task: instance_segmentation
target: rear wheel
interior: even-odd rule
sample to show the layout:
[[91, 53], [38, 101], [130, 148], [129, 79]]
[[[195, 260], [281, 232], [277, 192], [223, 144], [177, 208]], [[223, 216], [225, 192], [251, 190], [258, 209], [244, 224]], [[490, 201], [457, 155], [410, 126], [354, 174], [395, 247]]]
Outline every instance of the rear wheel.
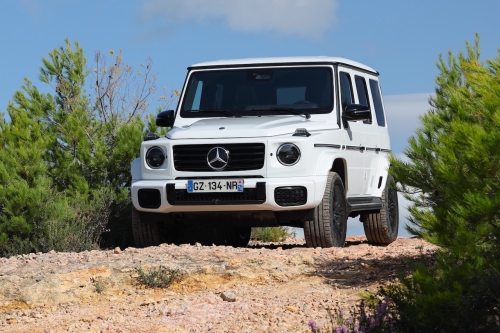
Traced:
[[338, 174], [334, 172], [330, 172], [328, 177], [324, 195], [321, 203], [314, 209], [313, 220], [304, 222], [304, 233], [306, 240], [307, 247], [321, 247], [325, 248], [332, 247], [343, 247], [346, 240], [347, 218], [345, 192], [342, 180]]
[[223, 245], [237, 247], [246, 247], [249, 243], [251, 232], [251, 228], [247, 227], [245, 228], [214, 228], [214, 234], [215, 240], [217, 245]]
[[376, 245], [387, 245], [393, 242], [397, 238], [399, 225], [399, 216], [397, 192], [394, 188], [395, 182], [392, 176], [389, 175], [381, 199], [383, 207], [378, 213], [372, 213], [362, 214], [360, 219], [363, 223], [365, 234], [369, 243]]

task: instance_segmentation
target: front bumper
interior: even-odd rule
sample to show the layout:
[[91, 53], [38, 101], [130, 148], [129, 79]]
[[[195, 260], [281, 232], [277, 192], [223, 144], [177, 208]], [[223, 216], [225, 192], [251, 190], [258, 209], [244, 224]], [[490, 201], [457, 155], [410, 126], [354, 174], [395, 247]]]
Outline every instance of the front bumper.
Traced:
[[[251, 211], [278, 211], [301, 210], [314, 208], [321, 202], [325, 189], [327, 177], [323, 176], [296, 177], [290, 178], [252, 178], [246, 179], [242, 176], [246, 193], [230, 193], [194, 195], [187, 193], [187, 180], [141, 180], [132, 182], [131, 190], [133, 205], [139, 211], [160, 213], [183, 212]], [[283, 192], [290, 188], [300, 188], [305, 189], [306, 197], [299, 205], [283, 205]], [[140, 190], [142, 197], [146, 194], [154, 195], [153, 205], [146, 205], [138, 199]]]

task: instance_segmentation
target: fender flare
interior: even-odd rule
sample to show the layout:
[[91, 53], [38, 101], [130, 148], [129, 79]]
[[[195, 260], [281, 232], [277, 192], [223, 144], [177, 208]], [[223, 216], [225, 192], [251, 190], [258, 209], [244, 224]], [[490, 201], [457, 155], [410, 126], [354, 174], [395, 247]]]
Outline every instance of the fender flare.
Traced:
[[329, 172], [333, 169], [335, 161], [338, 160], [343, 160], [344, 168], [343, 172], [341, 172], [341, 176], [344, 183], [344, 187], [347, 194], [348, 190], [348, 173], [346, 160], [347, 160], [341, 150], [337, 151], [325, 151], [321, 153], [316, 169], [316, 175], [321, 176], [328, 176]]
[[141, 159], [139, 158], [137, 158], [133, 160], [131, 164], [131, 168], [130, 170], [132, 177], [132, 181], [136, 181], [141, 179]]

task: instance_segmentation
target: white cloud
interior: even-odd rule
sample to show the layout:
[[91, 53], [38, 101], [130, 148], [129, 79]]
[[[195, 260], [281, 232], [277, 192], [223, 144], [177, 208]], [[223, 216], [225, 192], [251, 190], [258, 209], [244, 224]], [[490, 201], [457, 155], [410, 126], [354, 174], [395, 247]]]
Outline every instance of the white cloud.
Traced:
[[168, 21], [162, 25], [166, 27], [174, 23], [189, 19], [193, 19], [199, 22], [209, 20], [220, 20], [231, 29], [239, 31], [258, 32], [274, 31], [281, 33], [298, 35], [304, 37], [310, 37], [319, 38], [335, 21], [335, 11], [337, 7], [337, 0], [210, 0], [145, 0], [143, 4], [143, 19], [148, 22], [153, 18]]

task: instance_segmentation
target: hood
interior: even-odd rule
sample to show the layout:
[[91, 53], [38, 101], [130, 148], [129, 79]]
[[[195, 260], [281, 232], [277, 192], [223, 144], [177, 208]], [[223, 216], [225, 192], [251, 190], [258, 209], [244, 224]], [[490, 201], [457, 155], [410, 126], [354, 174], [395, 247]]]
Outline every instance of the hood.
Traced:
[[313, 131], [326, 129], [332, 126], [323, 121], [313, 121], [300, 116], [263, 116], [260, 117], [221, 118], [202, 119], [188, 126], [178, 127], [174, 127], [167, 133], [167, 137], [174, 140], [179, 139], [227, 138], [237, 138], [266, 137], [293, 134], [297, 128], [306, 128], [309, 132]]

